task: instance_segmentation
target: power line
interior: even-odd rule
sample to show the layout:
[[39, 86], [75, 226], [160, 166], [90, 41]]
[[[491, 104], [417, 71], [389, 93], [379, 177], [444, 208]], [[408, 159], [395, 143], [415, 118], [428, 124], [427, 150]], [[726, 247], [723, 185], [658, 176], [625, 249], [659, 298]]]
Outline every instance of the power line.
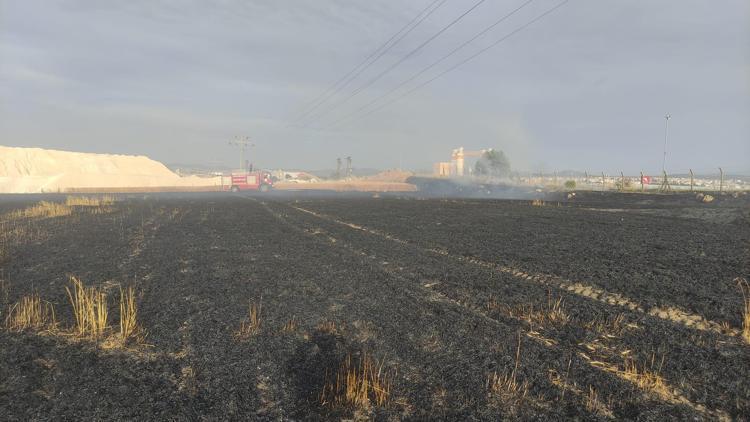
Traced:
[[373, 64], [411, 32], [428, 17], [435, 11], [443, 5], [447, 0], [434, 0], [428, 6], [423, 9], [408, 23], [345, 75], [338, 80], [321, 94], [303, 107], [301, 113], [293, 121], [299, 121], [331, 98]]
[[433, 77], [385, 103], [357, 117], [356, 119], [360, 119], [368, 116], [405, 97], [422, 88], [430, 83], [470, 61], [528, 27], [561, 7], [570, 0], [563, 0], [562, 2], [544, 12], [528, 22], [486, 47]]
[[[303, 113], [293, 120], [295, 122], [301, 120], [310, 113], [331, 98], [369, 67], [384, 55], [388, 51], [397, 44], [436, 10], [442, 6], [447, 0], [434, 0], [408, 23], [352, 70], [341, 78], [333, 85], [322, 94], [310, 103], [303, 109]], [[423, 14], [438, 2], [441, 2], [420, 19], [418, 18]], [[389, 46], [387, 45], [405, 30], [407, 30]], [[376, 54], [378, 55], [371, 62], [367, 63]], [[414, 23], [418, 19], [418, 22]]]
[[341, 122], [346, 120], [371, 106], [399, 89], [450, 57], [482, 36], [513, 15], [534, 1], [535, 0], [527, 0], [527, 1], [490, 25], [463, 43], [458, 46], [448, 53], [424, 68], [382, 95], [377, 97], [373, 100], [360, 107], [355, 111], [332, 123], [330, 126], [334, 126]]
[[356, 89], [348, 96], [341, 101], [335, 104], [322, 112], [314, 116], [308, 124], [333, 110], [339, 106], [345, 103], [365, 89], [370, 86], [418, 52], [423, 48], [474, 10], [486, 0], [480, 0], [452, 21], [430, 37], [417, 47], [408, 53], [399, 60], [376, 76], [368, 81], [363, 85]]

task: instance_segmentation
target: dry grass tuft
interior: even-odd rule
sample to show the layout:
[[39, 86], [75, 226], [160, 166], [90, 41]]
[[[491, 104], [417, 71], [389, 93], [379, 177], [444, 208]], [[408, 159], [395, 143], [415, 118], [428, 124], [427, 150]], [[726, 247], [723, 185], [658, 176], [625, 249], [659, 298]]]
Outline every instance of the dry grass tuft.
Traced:
[[42, 201], [34, 205], [20, 210], [13, 211], [7, 214], [6, 218], [10, 220], [21, 218], [49, 218], [63, 216], [67, 216], [72, 213], [72, 209], [68, 205], [54, 202]]
[[351, 354], [347, 355], [334, 376], [329, 373], [326, 374], [326, 380], [319, 397], [322, 406], [366, 409], [373, 405], [381, 407], [386, 405], [390, 396], [391, 384], [391, 376], [384, 368], [384, 361], [379, 362], [366, 353], [362, 353], [358, 362], [354, 362]]
[[120, 286], [120, 335], [123, 343], [136, 336], [142, 331], [137, 319], [137, 305], [135, 299], [136, 295], [135, 290], [131, 285], [128, 288], [124, 290]]
[[107, 321], [108, 315], [106, 293], [95, 287], [86, 288], [80, 280], [71, 276], [72, 290], [66, 286], [66, 290], [72, 306], [75, 323], [74, 329], [79, 336], [90, 336], [96, 339], [102, 335], [107, 327]]
[[54, 329], [56, 326], [56, 319], [53, 305], [46, 301], [41, 300], [37, 292], [31, 295], [23, 297], [20, 301], [16, 303], [11, 307], [5, 320], [5, 326], [7, 330], [19, 331], [29, 329], [43, 330], [46, 329]]
[[68, 216], [72, 214], [75, 207], [91, 207], [91, 212], [97, 214], [104, 213], [110, 210], [109, 206], [115, 202], [115, 198], [111, 196], [94, 197], [76, 196], [68, 196], [64, 203], [42, 201], [32, 206], [23, 209], [12, 211], [2, 216], [0, 219], [7, 222], [12, 220], [40, 218], [39, 219]]
[[115, 201], [115, 197], [106, 195], [98, 197], [74, 196], [70, 196], [66, 197], [65, 205], [72, 207], [77, 207], [85, 209], [88, 213], [95, 214], [106, 214], [112, 212], [112, 208], [111, 206]]
[[537, 308], [532, 304], [512, 307], [499, 303], [493, 297], [489, 300], [487, 306], [488, 310], [498, 310], [513, 318], [527, 322], [531, 327], [549, 325], [563, 325], [569, 322], [570, 318], [564, 308], [564, 304], [563, 297], [553, 298], [551, 292], [548, 292], [548, 299], [547, 304], [541, 307]]
[[547, 307], [544, 311], [543, 315], [545, 322], [564, 324], [568, 322], [570, 318], [564, 310], [563, 307], [563, 300], [562, 296], [558, 297], [557, 299], [553, 299], [551, 292], [548, 292], [548, 302]]
[[605, 414], [609, 413], [605, 405], [601, 402], [595, 389], [591, 386], [589, 386], [589, 391], [586, 397], [585, 406], [587, 411], [593, 414]]
[[520, 361], [521, 338], [519, 333], [514, 367], [511, 372], [502, 375], [495, 372], [488, 377], [486, 384], [487, 391], [490, 398], [500, 399], [503, 402], [509, 404], [513, 407], [520, 405], [527, 395], [529, 386], [527, 381], [519, 382], [517, 379], [518, 369]]
[[330, 320], [327, 320], [320, 323], [316, 326], [316, 329], [320, 332], [333, 335], [338, 334], [338, 328], [335, 322]]
[[298, 323], [295, 315], [292, 318], [283, 325], [281, 331], [284, 332], [289, 333], [297, 331]]
[[520, 401], [524, 399], [528, 392], [528, 382], [519, 383], [516, 378], [516, 374], [515, 370], [508, 374], [501, 375], [496, 372], [489, 376], [487, 382], [487, 387], [488, 391], [491, 396], [500, 398], [504, 401]]
[[112, 196], [107, 195], [99, 197], [75, 196], [67, 196], [66, 198], [65, 205], [70, 206], [95, 207], [106, 206], [111, 205], [115, 202], [115, 198]]
[[637, 325], [631, 323], [627, 323], [624, 313], [619, 313], [613, 316], [609, 315], [598, 317], [591, 321], [586, 322], [583, 324], [584, 328], [605, 336], [606, 337], [619, 337], [629, 328], [637, 328]]
[[248, 314], [246, 318], [241, 321], [240, 328], [234, 335], [238, 338], [247, 338], [257, 334], [260, 331], [261, 325], [262, 297], [259, 303], [251, 302], [248, 307]]
[[620, 372], [623, 378], [635, 383], [641, 389], [654, 392], [664, 397], [670, 397], [671, 393], [668, 388], [664, 380], [660, 375], [664, 360], [663, 356], [658, 368], [655, 367], [655, 355], [652, 354], [650, 364], [639, 365], [632, 359], [627, 359], [624, 364], [624, 369]]
[[748, 284], [748, 281], [743, 278], [736, 278], [735, 280], [740, 288], [743, 298], [742, 328], [742, 337], [746, 342], [750, 343], [750, 284]]
[[80, 196], [67, 196], [64, 203], [44, 201], [23, 209], [12, 211], [2, 216], [2, 221], [9, 221], [24, 218], [41, 218], [64, 217], [72, 214], [74, 207], [92, 207], [91, 211], [95, 214], [101, 214], [110, 210], [109, 206], [116, 202], [113, 196], [92, 197]]

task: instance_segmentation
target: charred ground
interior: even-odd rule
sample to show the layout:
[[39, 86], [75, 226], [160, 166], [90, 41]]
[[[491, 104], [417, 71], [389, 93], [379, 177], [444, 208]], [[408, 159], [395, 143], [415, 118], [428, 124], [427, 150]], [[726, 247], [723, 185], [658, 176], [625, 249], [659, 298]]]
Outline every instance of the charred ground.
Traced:
[[[702, 204], [687, 196], [591, 194], [569, 201], [450, 200], [409, 198], [287, 198], [212, 195], [122, 198], [99, 212], [74, 207], [69, 215], [8, 218], [11, 212], [34, 204], [17, 200], [0, 203], [4, 231], [0, 267], [3, 319], [11, 305], [34, 291], [55, 306], [58, 327], [44, 331], [0, 329], [0, 413], [12, 420], [85, 418], [266, 419], [335, 419], [355, 417], [382, 419], [496, 420], [500, 418], [667, 419], [745, 418], [750, 412], [750, 345], [742, 339], [742, 298], [736, 279], [750, 276], [750, 225], [746, 198], [723, 197], [714, 204]], [[118, 284], [137, 286], [140, 323], [147, 332], [142, 341], [123, 345], [74, 337], [67, 328], [74, 324], [65, 290], [71, 274], [106, 291], [115, 310]], [[354, 406], [321, 404], [321, 391], [347, 358], [358, 359], [366, 354], [377, 361], [390, 383], [385, 405]], [[250, 303], [261, 305], [258, 333], [243, 338], [236, 334]]]

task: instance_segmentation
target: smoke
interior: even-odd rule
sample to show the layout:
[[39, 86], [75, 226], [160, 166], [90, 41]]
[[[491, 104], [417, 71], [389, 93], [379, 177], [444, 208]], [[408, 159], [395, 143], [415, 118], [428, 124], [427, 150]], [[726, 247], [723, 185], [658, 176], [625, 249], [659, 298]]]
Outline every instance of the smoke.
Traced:
[[509, 179], [501, 180], [485, 180], [481, 181], [473, 178], [440, 179], [420, 177], [411, 177], [406, 181], [417, 186], [418, 191], [411, 195], [426, 198], [440, 198], [503, 199], [534, 199], [545, 196], [541, 193], [537, 192], [530, 187], [512, 184]]

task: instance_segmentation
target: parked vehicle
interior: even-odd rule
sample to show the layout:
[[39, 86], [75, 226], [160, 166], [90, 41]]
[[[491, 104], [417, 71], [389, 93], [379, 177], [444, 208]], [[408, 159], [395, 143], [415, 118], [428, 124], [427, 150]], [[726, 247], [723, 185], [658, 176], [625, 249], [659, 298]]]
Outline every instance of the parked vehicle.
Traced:
[[222, 175], [222, 190], [234, 192], [245, 191], [249, 191], [253, 190], [263, 192], [268, 192], [273, 186], [273, 182], [270, 173], [261, 171], [255, 171], [253, 172], [233, 172], [228, 176]]

